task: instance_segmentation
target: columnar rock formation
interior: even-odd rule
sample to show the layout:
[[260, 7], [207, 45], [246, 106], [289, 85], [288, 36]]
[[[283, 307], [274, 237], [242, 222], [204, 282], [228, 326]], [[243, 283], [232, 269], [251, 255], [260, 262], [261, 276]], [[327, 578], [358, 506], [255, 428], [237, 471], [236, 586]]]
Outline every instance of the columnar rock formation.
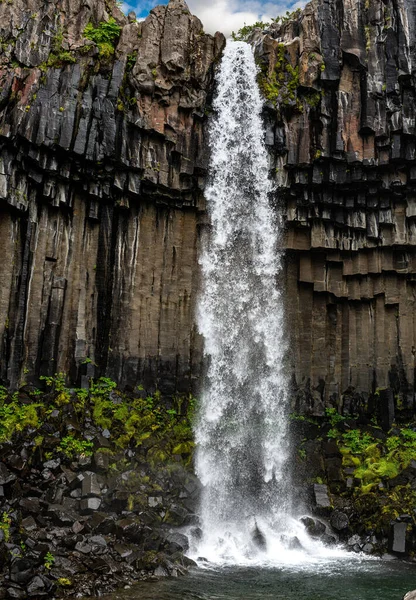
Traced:
[[[202, 205], [202, 190], [208, 162], [204, 127], [207, 99], [212, 92], [213, 62], [218, 59], [225, 39], [219, 34], [214, 38], [204, 33], [201, 22], [191, 14], [183, 0], [171, 0], [168, 6], [156, 7], [143, 23], [124, 16], [111, 0], [51, 2], [18, 0], [0, 4], [0, 32], [2, 52], [0, 59], [0, 234], [2, 257], [0, 268], [0, 378], [11, 387], [63, 370], [74, 381], [84, 375], [105, 374], [125, 384], [144, 383], [148, 388], [158, 384], [168, 391], [188, 386], [194, 358], [193, 300], [197, 275], [197, 214]], [[89, 22], [96, 28], [109, 19], [121, 33], [113, 55], [111, 45], [101, 49], [84, 35]]]
[[[54, 2], [15, 0], [13, 4], [0, 3], [0, 194], [2, 262], [0, 266], [0, 378], [12, 386], [63, 370], [74, 381], [86, 376], [107, 374], [123, 384], [159, 385], [166, 392], [189, 388], [200, 373], [201, 345], [194, 327], [194, 305], [198, 274], [198, 225], [205, 222], [203, 193], [208, 162], [207, 123], [215, 62], [219, 60], [225, 38], [208, 36], [182, 0], [171, 0], [167, 7], [157, 7], [142, 24], [124, 16], [110, 1]], [[277, 200], [286, 217], [288, 328], [293, 337], [291, 361], [299, 408], [319, 415], [328, 404], [354, 411], [380, 388], [391, 387], [400, 406], [413, 408], [416, 343], [415, 297], [416, 265], [416, 173], [415, 116], [416, 8], [411, 0], [312, 0], [301, 14], [252, 37], [261, 70], [260, 82], [268, 100], [265, 115], [278, 186]], [[113, 55], [101, 51], [84, 33], [89, 22], [97, 26], [112, 17], [122, 30]]]
[[302, 13], [281, 24], [273, 24], [267, 32], [255, 32], [254, 41], [261, 70], [260, 81], [268, 100], [269, 143], [276, 156], [276, 168], [280, 199], [285, 198], [287, 226], [287, 284], [288, 328], [293, 336], [292, 361], [300, 408], [319, 415], [327, 404], [354, 411], [380, 388], [391, 387], [400, 406], [413, 407], [416, 345], [416, 221], [415, 86], [416, 56], [415, 5], [410, 0], [338, 1], [313, 0]]

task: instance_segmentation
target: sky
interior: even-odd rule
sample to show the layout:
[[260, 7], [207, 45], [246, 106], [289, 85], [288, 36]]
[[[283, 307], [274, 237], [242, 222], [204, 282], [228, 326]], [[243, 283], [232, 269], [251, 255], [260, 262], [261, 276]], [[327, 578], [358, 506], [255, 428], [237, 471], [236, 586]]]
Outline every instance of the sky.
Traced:
[[[267, 21], [278, 15], [284, 15], [287, 10], [291, 11], [305, 6], [307, 0], [277, 0], [273, 2], [265, 0], [186, 0], [191, 12], [202, 21], [205, 31], [212, 34], [219, 30], [229, 37], [232, 30], [236, 31], [245, 24], [250, 25], [259, 20]], [[167, 0], [127, 0], [123, 7], [124, 11], [134, 10], [139, 18], [145, 18], [151, 9], [158, 4], [167, 4]]]

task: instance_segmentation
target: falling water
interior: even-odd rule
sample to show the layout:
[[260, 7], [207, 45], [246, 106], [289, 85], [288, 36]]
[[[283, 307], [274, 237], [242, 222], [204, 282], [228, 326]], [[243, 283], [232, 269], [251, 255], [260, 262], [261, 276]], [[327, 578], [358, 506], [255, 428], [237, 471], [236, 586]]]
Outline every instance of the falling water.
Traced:
[[263, 104], [256, 80], [257, 70], [251, 48], [246, 43], [228, 42], [217, 80], [218, 90], [214, 105], [215, 116], [210, 127], [211, 150], [210, 181], [206, 196], [212, 225], [200, 259], [203, 281], [198, 310], [198, 326], [204, 338], [208, 370], [203, 391], [199, 419], [196, 429], [197, 450], [197, 472], [204, 487], [201, 511], [204, 535], [200, 551], [231, 558], [237, 553], [240, 557], [266, 550], [271, 532], [280, 533], [287, 530], [290, 508], [290, 488], [285, 467], [288, 453], [287, 428], [287, 384], [284, 368], [285, 345], [283, 303], [278, 281], [281, 265], [279, 246], [281, 226], [270, 205], [271, 183], [261, 113]]

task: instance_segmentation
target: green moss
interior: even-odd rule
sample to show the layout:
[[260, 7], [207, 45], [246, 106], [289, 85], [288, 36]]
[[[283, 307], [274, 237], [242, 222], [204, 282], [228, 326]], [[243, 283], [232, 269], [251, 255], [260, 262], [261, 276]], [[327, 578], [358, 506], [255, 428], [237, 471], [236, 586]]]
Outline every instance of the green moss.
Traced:
[[[40, 426], [41, 422], [39, 418], [37, 409], [42, 405], [38, 404], [23, 404], [19, 401], [18, 394], [14, 394], [11, 398], [0, 400], [0, 443], [10, 441], [15, 434], [22, 432], [29, 427], [36, 428]], [[2, 396], [4, 393], [5, 388], [1, 388]]]
[[66, 64], [72, 64], [76, 62], [76, 58], [74, 53], [63, 49], [64, 33], [63, 29], [61, 27], [53, 38], [51, 42], [51, 52], [46, 62], [40, 65], [40, 69], [45, 72], [47, 68], [59, 68]]
[[8, 543], [10, 539], [10, 528], [12, 521], [10, 516], [8, 512], [3, 512], [3, 513], [0, 519], [0, 530], [3, 531], [4, 537], [5, 542]]
[[290, 106], [302, 110], [297, 97], [299, 85], [299, 66], [292, 67], [286, 55], [286, 48], [284, 44], [279, 44], [276, 51], [276, 60], [274, 69], [270, 72], [265, 65], [262, 65], [258, 76], [258, 81], [260, 89], [265, 98], [275, 105]]
[[322, 93], [319, 91], [310, 91], [303, 94], [306, 103], [312, 108], [316, 108], [320, 105], [322, 98]]
[[[190, 396], [178, 396], [167, 401], [163, 400], [159, 392], [143, 397], [142, 391], [138, 389], [137, 393], [125, 394], [118, 390], [115, 382], [108, 378], [91, 380], [90, 389], [68, 389], [65, 385], [65, 375], [60, 374], [42, 379], [50, 390], [46, 395], [34, 389], [31, 393], [33, 403], [29, 404], [21, 401], [18, 394], [10, 395], [5, 388], [0, 387], [0, 443], [9, 442], [22, 435], [31, 443], [34, 455], [43, 454], [48, 459], [57, 455], [72, 460], [80, 455], [91, 455], [95, 447], [94, 443], [84, 438], [82, 434], [85, 420], [96, 428], [110, 431], [111, 447], [99, 450], [113, 456], [130, 448], [138, 450], [146, 463], [154, 467], [166, 462], [181, 460], [186, 467], [191, 462], [194, 445], [191, 423], [195, 407], [195, 400]], [[48, 432], [51, 425], [58, 435], [54, 436], [52, 445]], [[67, 429], [68, 418], [70, 423], [77, 422], [78, 426]], [[47, 435], [49, 446], [45, 447], [44, 439]]]
[[91, 441], [77, 439], [73, 436], [69, 435], [62, 438], [60, 443], [57, 447], [57, 451], [61, 452], [68, 458], [72, 459], [78, 456], [91, 456], [94, 445]]
[[118, 41], [121, 33], [121, 28], [113, 17], [112, 17], [107, 21], [100, 22], [96, 28], [92, 23], [88, 24], [84, 30], [84, 36], [98, 45], [100, 53], [100, 57], [105, 60], [110, 58], [114, 55], [116, 42]]

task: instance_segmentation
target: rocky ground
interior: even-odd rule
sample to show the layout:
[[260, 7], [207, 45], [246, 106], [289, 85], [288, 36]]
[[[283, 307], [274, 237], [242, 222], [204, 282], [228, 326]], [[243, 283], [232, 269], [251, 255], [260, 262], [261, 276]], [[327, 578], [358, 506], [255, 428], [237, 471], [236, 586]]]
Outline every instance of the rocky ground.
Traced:
[[192, 562], [182, 554], [188, 549], [186, 537], [177, 532], [177, 527], [194, 523], [193, 509], [198, 496], [198, 483], [187, 466], [190, 448], [188, 422], [189, 398], [169, 408], [162, 407], [154, 397], [128, 398], [118, 393], [108, 381], [99, 383], [92, 392], [66, 390], [55, 380], [50, 394], [39, 396], [36, 389], [26, 388], [16, 395], [3, 399], [0, 429], [0, 530], [0, 598], [76, 597], [100, 595], [150, 577], [183, 574]]
[[[193, 445], [191, 424], [195, 400], [191, 397], [178, 397], [169, 401], [156, 394], [149, 396], [142, 389], [121, 393], [114, 382], [105, 378], [90, 382], [90, 389], [67, 389], [63, 375], [44, 379], [46, 392], [27, 385], [12, 396], [0, 386], [0, 598], [53, 598], [99, 596], [151, 577], [183, 575], [193, 562], [186, 556], [188, 538], [180, 532], [182, 526], [190, 526], [199, 535], [198, 518], [195, 512], [201, 486], [192, 471]], [[328, 409], [324, 418], [291, 414], [294, 455], [291, 464], [298, 504], [307, 507], [311, 514], [302, 520], [310, 535], [329, 544], [343, 543], [352, 551], [413, 560], [416, 544], [416, 430], [405, 414], [397, 415], [398, 424], [363, 413], [354, 417], [340, 415], [335, 409]]]
[[352, 551], [378, 555], [388, 554], [392, 557], [413, 560], [416, 548], [416, 424], [406, 412], [397, 415], [393, 423], [384, 412], [372, 411], [368, 413], [364, 410], [359, 415], [344, 417], [334, 409], [327, 409], [325, 417], [316, 418], [292, 414], [292, 423], [296, 452], [293, 460], [296, 466], [294, 470], [299, 502], [311, 506], [317, 521], [306, 519], [305, 524], [313, 537], [322, 537], [326, 543], [345, 543]]

